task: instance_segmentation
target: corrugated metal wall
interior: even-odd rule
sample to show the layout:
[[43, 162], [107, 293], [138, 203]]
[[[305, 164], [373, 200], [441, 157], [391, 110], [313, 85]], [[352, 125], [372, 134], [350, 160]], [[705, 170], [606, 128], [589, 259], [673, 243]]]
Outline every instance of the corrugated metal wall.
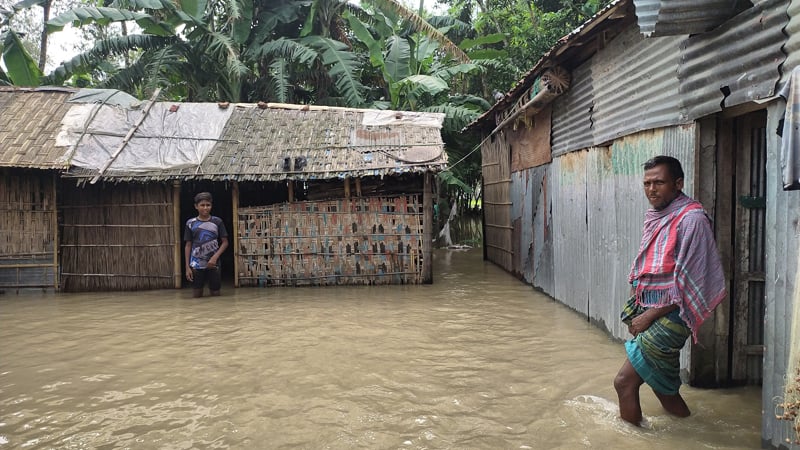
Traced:
[[644, 214], [648, 205], [641, 189], [642, 163], [656, 154], [672, 155], [681, 160], [687, 175], [684, 191], [691, 196], [694, 190], [695, 156], [695, 126], [691, 124], [641, 132], [617, 140], [609, 147], [595, 147], [582, 151], [569, 153], [556, 158], [550, 166], [512, 174], [513, 220], [520, 224], [519, 241], [513, 244], [521, 256], [520, 271], [525, 280], [606, 328], [617, 338], [627, 337], [627, 331], [618, 320], [618, 315], [629, 289], [627, 277], [631, 262], [638, 248]]
[[550, 203], [547, 186], [550, 170], [548, 165], [516, 172], [512, 174], [511, 192], [512, 198], [520, 200], [513, 205], [512, 214], [512, 221], [519, 224], [520, 229], [519, 240], [514, 243], [520, 254], [519, 275], [527, 282], [540, 288], [551, 296], [554, 292], [553, 287], [554, 280], [552, 252], [552, 221]]
[[679, 63], [679, 47], [683, 37], [643, 38], [635, 27], [631, 27], [611, 42], [592, 59], [591, 74], [595, 107], [593, 115], [593, 145], [600, 145], [612, 139], [632, 132], [687, 122], [681, 114], [678, 80], [675, 74], [675, 68]]
[[592, 129], [592, 112], [594, 99], [590, 64], [586, 63], [572, 71], [572, 82], [569, 90], [553, 104], [551, 137], [552, 153], [554, 157], [571, 151], [591, 146], [593, 142]]
[[797, 284], [799, 266], [798, 261], [800, 250], [800, 191], [782, 191], [779, 175], [780, 138], [770, 130], [776, 130], [784, 111], [783, 102], [779, 102], [768, 109], [767, 140], [767, 189], [766, 246], [767, 250], [766, 275], [766, 291], [765, 344], [762, 404], [765, 413], [762, 419], [762, 435], [774, 446], [785, 445], [785, 439], [790, 437], [789, 422], [775, 420], [773, 411], [784, 395], [791, 346], [800, 344], [791, 340], [793, 309], [800, 306], [793, 303], [793, 299], [798, 298], [800, 288]]

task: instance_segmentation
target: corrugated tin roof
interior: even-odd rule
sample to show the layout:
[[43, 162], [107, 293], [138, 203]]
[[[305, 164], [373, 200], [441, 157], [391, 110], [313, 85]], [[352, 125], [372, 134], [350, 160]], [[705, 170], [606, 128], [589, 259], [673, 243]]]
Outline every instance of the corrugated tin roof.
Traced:
[[71, 89], [36, 88], [0, 88], [0, 167], [14, 167], [44, 169], [62, 169], [66, 168], [63, 162], [57, 161], [63, 153], [63, 148], [57, 147], [55, 139], [61, 120], [71, 106], [64, 103], [75, 90]]
[[782, 49], [788, 54], [787, 58], [784, 62], [782, 69], [782, 77], [780, 85], [783, 86], [794, 68], [800, 65], [800, 2], [790, 2], [787, 12], [790, 18], [789, 22], [784, 30], [789, 37]]
[[[441, 134], [444, 114], [400, 111], [387, 111], [277, 104], [235, 104], [229, 105], [157, 102], [146, 112], [147, 106], [127, 109], [112, 105], [70, 104], [65, 102], [72, 91], [48, 92], [9, 90], [0, 92], [0, 165], [12, 167], [65, 168], [72, 166], [65, 177], [94, 178], [102, 173], [101, 179], [108, 181], [155, 181], [171, 179], [188, 179], [275, 181], [289, 179], [299, 180], [392, 175], [407, 173], [438, 172], [446, 168], [447, 159]], [[218, 133], [206, 128], [215, 120], [225, 120]], [[141, 124], [125, 144], [125, 135], [135, 122]], [[230, 107], [228, 114], [208, 113]], [[111, 156], [116, 149], [121, 149], [117, 160]], [[188, 161], [185, 155], [199, 154]], [[113, 160], [107, 167], [101, 163]]]
[[691, 120], [719, 111], [724, 107], [730, 107], [769, 97], [775, 94], [780, 75], [779, 68], [787, 56], [782, 49], [787, 39], [783, 31], [790, 19], [786, 11], [788, 4], [785, 0], [767, 0], [756, 5], [709, 33], [694, 35], [687, 38], [682, 45], [681, 62], [678, 66], [678, 75], [680, 82], [680, 94], [687, 117]]
[[660, 36], [685, 35], [705, 32], [721, 24], [735, 14], [736, 8], [736, 1], [726, 0], [633, 0], [640, 30], [642, 34], [653, 37]]

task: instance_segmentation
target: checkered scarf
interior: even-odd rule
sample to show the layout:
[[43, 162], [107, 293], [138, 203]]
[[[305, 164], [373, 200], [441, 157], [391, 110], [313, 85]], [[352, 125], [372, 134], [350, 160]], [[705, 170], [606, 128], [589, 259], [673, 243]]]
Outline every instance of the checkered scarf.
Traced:
[[709, 316], [726, 295], [725, 281], [710, 222], [699, 203], [681, 193], [663, 210], [649, 209], [646, 214], [642, 239], [639, 251], [634, 260], [629, 277], [630, 284], [636, 281], [636, 304], [659, 307], [675, 304], [679, 305], [681, 317], [691, 330], [695, 342], [697, 342], [697, 332], [700, 326]]

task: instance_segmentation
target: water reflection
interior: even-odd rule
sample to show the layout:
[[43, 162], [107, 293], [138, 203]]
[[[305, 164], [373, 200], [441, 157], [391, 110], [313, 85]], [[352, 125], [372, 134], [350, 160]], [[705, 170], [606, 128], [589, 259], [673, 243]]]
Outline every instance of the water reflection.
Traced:
[[573, 313], [481, 259], [481, 250], [436, 252], [434, 286], [327, 288], [223, 289], [224, 297], [191, 299], [189, 290], [102, 294], [8, 294], [0, 297], [0, 448], [253, 448], [318, 449], [383, 448], [400, 449], [451, 448], [455, 449], [696, 448], [750, 449], [760, 447], [760, 389], [722, 390], [683, 389], [694, 416], [683, 420], [665, 416], [653, 394], [643, 389], [643, 408], [649, 428], [635, 429], [618, 420], [612, 380], [624, 356], [623, 347]]

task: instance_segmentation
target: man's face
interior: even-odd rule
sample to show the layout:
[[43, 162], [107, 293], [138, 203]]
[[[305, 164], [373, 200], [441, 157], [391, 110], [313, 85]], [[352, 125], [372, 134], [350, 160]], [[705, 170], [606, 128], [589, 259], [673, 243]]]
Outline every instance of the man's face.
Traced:
[[652, 168], [645, 170], [643, 182], [644, 190], [649, 202], [654, 209], [661, 210], [671, 203], [677, 196], [679, 191], [683, 189], [683, 179], [681, 178], [674, 180], [666, 164], [659, 164]]

